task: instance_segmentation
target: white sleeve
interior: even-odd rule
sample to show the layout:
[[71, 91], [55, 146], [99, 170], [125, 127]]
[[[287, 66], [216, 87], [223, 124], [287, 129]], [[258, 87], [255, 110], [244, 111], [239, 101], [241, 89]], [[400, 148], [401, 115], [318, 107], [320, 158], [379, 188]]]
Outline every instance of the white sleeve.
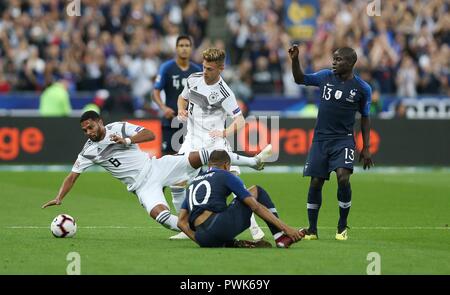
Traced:
[[186, 83], [185, 88], [184, 86], [183, 90], [180, 95], [186, 100], [188, 100], [189, 90], [188, 83]]
[[241, 111], [238, 105], [235, 97], [233, 93], [231, 93], [231, 95], [225, 99], [222, 103], [222, 106], [227, 113], [229, 115], [233, 117], [233, 118], [241, 114]]
[[78, 173], [80, 174], [86, 170], [86, 169], [95, 164], [92, 161], [86, 158], [79, 154], [77, 159], [72, 168], [72, 172]]
[[144, 129], [144, 127], [136, 125], [127, 122], [123, 122], [125, 123], [125, 134], [127, 137], [131, 137], [135, 135], [139, 132]]

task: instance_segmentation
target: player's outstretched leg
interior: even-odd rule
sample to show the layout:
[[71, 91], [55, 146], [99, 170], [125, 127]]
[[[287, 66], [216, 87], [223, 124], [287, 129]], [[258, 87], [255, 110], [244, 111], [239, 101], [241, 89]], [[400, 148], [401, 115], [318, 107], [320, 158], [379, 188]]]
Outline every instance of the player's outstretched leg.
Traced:
[[[250, 219], [250, 225], [249, 230], [252, 237], [254, 241], [259, 241], [263, 239], [265, 235], [264, 231], [262, 230], [256, 221], [254, 212], [251, 216]], [[230, 172], [235, 175], [238, 176], [240, 175], [240, 170], [238, 166], [231, 166], [230, 168]], [[236, 199], [236, 194], [232, 193], [234, 199], [235, 197]]]
[[336, 240], [348, 240], [348, 231], [347, 220], [349, 213], [351, 205], [351, 197], [352, 193], [349, 178], [350, 180], [351, 171], [347, 169], [343, 168], [338, 168], [336, 172], [338, 180], [338, 188], [337, 195], [339, 206], [339, 213], [340, 217], [338, 223], [337, 232], [335, 236]]
[[[256, 170], [262, 170], [266, 161], [272, 154], [272, 144], [268, 144], [260, 153], [253, 157], [248, 157], [236, 154], [237, 153], [229, 152], [228, 153], [231, 159], [231, 164], [238, 166], [247, 166], [255, 169]], [[207, 164], [209, 159], [210, 151], [203, 149], [199, 150], [201, 151], [195, 152], [191, 152], [189, 156], [189, 161], [191, 165], [194, 169], [200, 168], [203, 165]]]
[[[279, 218], [276, 208], [269, 195], [264, 189], [259, 186], [252, 186], [249, 190], [257, 199], [257, 201], [266, 207], [278, 218]], [[281, 231], [275, 226], [272, 223], [266, 222], [272, 234], [275, 241], [277, 247], [282, 248], [289, 248], [291, 244], [296, 243]], [[303, 237], [306, 231], [303, 229], [299, 229]]]
[[306, 240], [318, 240], [318, 232], [317, 228], [318, 216], [322, 201], [322, 187], [325, 179], [315, 177], [311, 177], [310, 185], [308, 193], [307, 210], [309, 223], [309, 227], [304, 238]]
[[180, 232], [180, 230], [177, 225], [178, 220], [177, 216], [170, 213], [169, 208], [161, 204], [160, 204], [153, 207], [150, 212], [150, 216], [163, 226], [171, 230], [175, 231]]

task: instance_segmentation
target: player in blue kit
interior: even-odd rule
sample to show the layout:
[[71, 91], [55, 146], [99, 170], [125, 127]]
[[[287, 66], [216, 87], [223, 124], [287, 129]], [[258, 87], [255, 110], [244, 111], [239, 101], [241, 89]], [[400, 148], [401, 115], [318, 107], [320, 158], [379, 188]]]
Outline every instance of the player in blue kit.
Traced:
[[348, 236], [347, 227], [347, 219], [351, 204], [351, 195], [350, 176], [353, 171], [353, 165], [355, 154], [355, 143], [353, 129], [355, 121], [355, 115], [357, 111], [361, 114], [361, 129], [363, 141], [363, 148], [360, 154], [359, 161], [363, 161], [363, 169], [370, 168], [373, 164], [369, 150], [369, 141], [370, 125], [369, 114], [371, 99], [371, 88], [368, 84], [353, 73], [353, 68], [357, 60], [356, 52], [351, 48], [345, 47], [337, 49], [333, 54], [332, 70], [325, 69], [312, 74], [304, 74], [301, 69], [299, 61], [299, 51], [297, 45], [293, 45], [288, 51], [292, 62], [292, 72], [296, 83], [320, 87], [321, 91], [318, 116], [314, 132], [314, 136], [304, 169], [303, 175], [311, 177], [308, 195], [307, 206], [309, 225], [305, 239], [310, 240], [318, 240], [317, 223], [319, 210], [322, 202], [322, 188], [324, 181], [328, 180], [331, 172], [336, 171], [338, 186], [337, 196], [339, 205], [339, 219], [335, 239], [340, 240], [347, 240]]
[[[304, 229], [298, 230], [288, 226], [278, 218], [277, 211], [271, 199], [265, 190], [258, 186], [253, 186], [247, 190], [241, 180], [233, 174], [229, 172], [231, 163], [228, 153], [223, 150], [214, 150], [209, 157], [209, 169], [195, 177], [188, 188], [187, 195], [182, 205], [179, 216], [178, 227], [190, 238], [202, 247], [244, 247], [248, 248], [263, 247], [271, 247], [270, 243], [264, 240], [254, 241], [239, 241], [234, 238], [248, 228], [250, 224], [250, 217], [253, 212], [265, 220], [275, 240], [277, 247], [288, 248], [291, 244], [301, 240], [305, 233]], [[231, 193], [235, 193], [236, 197], [228, 206], [226, 200]]]
[[[164, 116], [162, 121], [163, 149], [164, 154], [176, 154], [182, 143], [181, 136], [178, 140], [179, 146], [172, 146], [172, 138], [174, 134], [182, 128], [181, 122], [177, 120], [176, 116], [178, 112], [177, 103], [178, 98], [183, 90], [186, 83], [186, 79], [193, 73], [203, 71], [200, 66], [190, 61], [192, 50], [192, 42], [188, 35], [180, 35], [176, 41], [176, 58], [167, 61], [162, 64], [159, 71], [153, 93], [154, 100], [163, 112]], [[165, 104], [162, 102], [161, 95], [163, 89], [165, 93]], [[174, 125], [172, 125], [172, 120], [175, 120]]]

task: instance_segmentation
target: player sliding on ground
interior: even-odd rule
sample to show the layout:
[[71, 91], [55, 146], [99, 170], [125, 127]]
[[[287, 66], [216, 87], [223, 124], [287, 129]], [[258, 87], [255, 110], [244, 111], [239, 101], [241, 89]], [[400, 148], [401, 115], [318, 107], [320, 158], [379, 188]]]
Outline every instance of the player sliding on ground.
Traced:
[[[264, 240], [254, 241], [239, 241], [234, 238], [250, 226], [250, 217], [253, 212], [265, 220], [275, 240], [277, 247], [288, 248], [291, 244], [301, 240], [306, 230], [291, 228], [278, 218], [278, 213], [271, 199], [265, 190], [258, 186], [253, 186], [247, 190], [241, 180], [230, 172], [231, 161], [227, 152], [223, 150], [216, 150], [211, 153], [208, 165], [209, 169], [195, 177], [188, 188], [188, 194], [183, 203], [180, 212], [178, 223], [179, 228], [191, 239], [202, 247], [244, 247], [248, 248], [261, 247], [271, 247], [270, 243]], [[237, 197], [227, 206], [226, 199], [233, 192]]]
[[373, 164], [369, 150], [369, 143], [370, 125], [369, 114], [371, 99], [371, 89], [369, 85], [353, 73], [353, 68], [357, 60], [356, 52], [351, 48], [346, 47], [336, 50], [333, 55], [332, 70], [325, 69], [313, 74], [304, 74], [301, 69], [299, 61], [299, 51], [296, 44], [289, 49], [289, 54], [292, 61], [292, 70], [295, 81], [298, 84], [317, 86], [321, 89], [321, 97], [317, 121], [315, 126], [313, 142], [308, 155], [304, 169], [303, 175], [311, 177], [307, 203], [309, 226], [305, 240], [318, 240], [317, 223], [319, 210], [322, 202], [322, 187], [332, 171], [336, 172], [338, 184], [337, 198], [338, 198], [340, 216], [335, 237], [338, 240], [347, 240], [347, 219], [351, 204], [351, 197], [350, 176], [353, 171], [353, 163], [355, 155], [355, 143], [353, 131], [356, 111], [361, 113], [361, 127], [363, 142], [363, 148], [360, 154], [359, 161], [363, 160], [363, 169], [370, 168]]
[[[63, 199], [71, 189], [81, 173], [91, 166], [96, 164], [101, 166], [126, 185], [128, 190], [136, 194], [139, 200], [150, 216], [165, 227], [175, 231], [180, 231], [177, 225], [178, 217], [170, 213], [169, 208], [163, 193], [163, 187], [187, 180], [191, 172], [208, 163], [209, 152], [205, 150], [174, 156], [169, 155], [158, 159], [154, 157], [150, 158], [148, 154], [140, 150], [137, 144], [155, 139], [154, 132], [126, 122], [115, 122], [105, 126], [100, 116], [95, 111], [87, 111], [82, 115], [80, 120], [81, 128], [89, 138], [79, 155], [70, 173], [63, 182], [55, 199], [44, 204], [42, 208], [54, 205], [60, 205]], [[268, 149], [253, 158], [259, 167], [272, 154], [270, 145]]]

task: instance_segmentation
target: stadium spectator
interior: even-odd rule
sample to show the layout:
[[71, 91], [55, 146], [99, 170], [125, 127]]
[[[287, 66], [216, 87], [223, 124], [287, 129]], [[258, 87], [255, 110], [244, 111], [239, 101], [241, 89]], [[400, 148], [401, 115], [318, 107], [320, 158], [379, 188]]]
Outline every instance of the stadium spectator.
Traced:
[[416, 87], [417, 81], [418, 79], [417, 70], [411, 58], [412, 57], [406, 56], [408, 55], [404, 56], [399, 69], [397, 73], [397, 78], [396, 82], [397, 86], [397, 96], [415, 97], [417, 96]]
[[[285, 24], [286, 3], [281, 0], [227, 0], [223, 9], [224, 23], [229, 32], [229, 38], [221, 40], [223, 47], [212, 40], [214, 31], [209, 28], [214, 22], [209, 22], [211, 17], [206, 0], [149, 0], [81, 1], [81, 16], [73, 17], [67, 15], [64, 1], [35, 0], [19, 1], [1, 1], [0, 14], [0, 58], [3, 72], [11, 90], [40, 91], [62, 77], [70, 82], [70, 90], [89, 91], [120, 85], [125, 88], [131, 87], [139, 93], [139, 84], [151, 89], [152, 85], [149, 72], [143, 77], [129, 71], [129, 66], [142, 63], [150, 54], [151, 68], [159, 68], [161, 61], [173, 56], [174, 41], [177, 35], [186, 33], [192, 36], [198, 49], [193, 55], [194, 61], [201, 62], [200, 52], [207, 47], [224, 48], [230, 52], [227, 67], [237, 73], [240, 64], [249, 60], [257, 71], [249, 80], [255, 91], [266, 94], [281, 93], [296, 95], [303, 91], [294, 89], [286, 74], [289, 70], [289, 62], [285, 52], [294, 40], [286, 34], [290, 31]], [[366, 15], [367, 1], [357, 0], [334, 0], [332, 6], [328, 1], [318, 0], [320, 7], [316, 20], [316, 28], [311, 40], [306, 40], [302, 46], [302, 65], [307, 73], [330, 67], [332, 49], [345, 46], [353, 47], [359, 56], [355, 69], [366, 68], [378, 83], [380, 95], [405, 91], [397, 88], [396, 81], [405, 81], [402, 61], [418, 71], [415, 87], [418, 94], [449, 94], [449, 75], [450, 14], [448, 1], [439, 0], [421, 1], [389, 1], [381, 5], [381, 16], [373, 17]], [[259, 87], [262, 81], [269, 86]]]
[[40, 97], [40, 104], [39, 109], [41, 116], [67, 116], [71, 114], [72, 110], [70, 102], [68, 89], [69, 85], [67, 81], [63, 79], [54, 83], [44, 90], [44, 91]]

